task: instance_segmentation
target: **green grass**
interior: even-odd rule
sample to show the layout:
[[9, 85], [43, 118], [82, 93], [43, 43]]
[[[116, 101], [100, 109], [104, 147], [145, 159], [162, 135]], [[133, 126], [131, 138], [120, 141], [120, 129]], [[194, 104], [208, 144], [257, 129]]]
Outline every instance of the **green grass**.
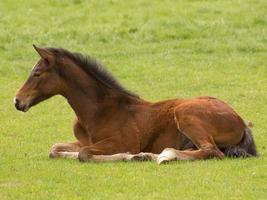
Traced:
[[[230, 1], [226, 0], [194, 1], [142, 1], [92, 0], [88, 1], [70, 0], [17, 1], [0, 1], [0, 162], [0, 199], [159, 199], [267, 199], [267, 152], [266, 148], [267, 138], [267, 93], [267, 4], [265, 0], [242, 0]], [[155, 163], [106, 163], [100, 164], [88, 163], [82, 164], [77, 161], [60, 159], [52, 160], [48, 158], [49, 149], [54, 143], [75, 140], [70, 131], [73, 113], [63, 98], [55, 97], [33, 108], [25, 114], [16, 111], [12, 103], [13, 95], [25, 80], [38, 58], [32, 47], [33, 43], [43, 46], [63, 47], [71, 50], [93, 55], [103, 62], [126, 87], [148, 100], [155, 101], [169, 98], [208, 95], [216, 96], [232, 105], [244, 118], [253, 122], [255, 126], [253, 130], [260, 155], [258, 159], [215, 160], [188, 162], [176, 162], [169, 165], [159, 166]]]

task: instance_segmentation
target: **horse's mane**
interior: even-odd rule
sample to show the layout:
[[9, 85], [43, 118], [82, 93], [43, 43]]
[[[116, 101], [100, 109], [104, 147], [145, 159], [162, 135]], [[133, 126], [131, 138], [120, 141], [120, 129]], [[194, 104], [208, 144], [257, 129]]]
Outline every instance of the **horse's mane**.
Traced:
[[60, 48], [47, 48], [48, 50], [57, 56], [66, 56], [70, 59], [86, 73], [93, 78], [98, 81], [99, 81], [106, 86], [112, 89], [114, 89], [122, 93], [129, 95], [129, 96], [138, 97], [137, 95], [129, 91], [123, 87], [109, 71], [107, 71], [105, 67], [94, 58], [89, 56], [85, 56], [79, 53], [73, 52]]

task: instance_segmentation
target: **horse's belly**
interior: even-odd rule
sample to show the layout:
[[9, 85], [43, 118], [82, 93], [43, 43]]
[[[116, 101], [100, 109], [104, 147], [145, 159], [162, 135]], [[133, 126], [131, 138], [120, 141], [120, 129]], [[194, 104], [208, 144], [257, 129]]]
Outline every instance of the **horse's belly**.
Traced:
[[181, 146], [183, 141], [182, 137], [185, 137], [176, 129], [178, 128], [174, 128], [172, 129], [167, 129], [160, 133], [158, 137], [153, 141], [152, 141], [141, 151], [145, 152], [149, 152], [156, 153], [156, 154], [160, 153], [166, 148], [171, 148], [180, 149]]

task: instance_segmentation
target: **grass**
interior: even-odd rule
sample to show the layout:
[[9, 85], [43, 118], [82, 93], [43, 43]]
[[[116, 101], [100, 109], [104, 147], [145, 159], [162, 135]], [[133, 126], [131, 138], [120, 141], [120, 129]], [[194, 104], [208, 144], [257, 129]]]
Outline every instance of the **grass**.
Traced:
[[[194, 1], [152, 1], [138, 0], [134, 1], [100, 0], [83, 1], [75, 0], [69, 1], [65, 0], [33, 1], [12, 0], [0, 2], [0, 53], [1, 57], [0, 76], [0, 199], [212, 199], [267, 199], [267, 193], [267, 126], [266, 121], [267, 103], [267, 5], [265, 0], [244, 0], [228, 1], [224, 0]], [[63, 98], [55, 97], [33, 108], [26, 114], [15, 111], [12, 101], [15, 92], [22, 85], [38, 58], [32, 47], [33, 43], [42, 46], [64, 47], [71, 50], [93, 55], [103, 62], [126, 87], [148, 100], [155, 101], [169, 98], [208, 95], [216, 96], [231, 104], [245, 119], [251, 120], [254, 124], [254, 133], [260, 157], [256, 159], [233, 159], [186, 162], [176, 162], [169, 165], [159, 166], [154, 163], [106, 163], [100, 164], [88, 163], [82, 164], [77, 161], [60, 159], [52, 160], [48, 158], [49, 149], [54, 143], [75, 140], [70, 131], [73, 113]]]

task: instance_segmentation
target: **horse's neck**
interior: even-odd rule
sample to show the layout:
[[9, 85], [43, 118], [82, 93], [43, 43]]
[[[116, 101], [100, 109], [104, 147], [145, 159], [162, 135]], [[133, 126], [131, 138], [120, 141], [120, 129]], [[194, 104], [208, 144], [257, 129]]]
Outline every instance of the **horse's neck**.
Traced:
[[90, 129], [90, 125], [95, 124], [95, 120], [96, 116], [100, 113], [105, 113], [108, 115], [109, 112], [114, 112], [114, 109], [119, 112], [126, 112], [123, 108], [127, 107], [124, 105], [136, 104], [141, 103], [141, 100], [135, 99], [131, 97], [117, 95], [111, 96], [108, 95], [103, 97], [101, 100], [93, 94], [88, 93], [88, 94], [76, 92], [75, 91], [70, 93], [70, 95], [68, 95], [67, 99], [70, 105], [74, 111], [79, 121], [86, 127], [83, 128], [87, 128]]
[[[106, 86], [89, 83], [84, 83], [84, 85], [79, 85], [74, 86], [72, 81], [70, 82], [66, 94], [64, 95], [68, 101], [68, 102], [74, 111], [79, 121], [85, 126], [91, 124], [96, 119], [94, 119], [97, 113], [103, 113], [103, 108], [107, 113], [109, 108], [112, 111], [117, 104], [118, 106], [118, 102], [124, 102], [124, 104], [130, 104], [134, 103], [136, 104], [139, 100], [136, 98], [121, 94], [120, 93], [109, 88], [104, 88]], [[117, 109], [123, 112], [121, 107]]]
[[[133, 103], [137, 103], [143, 101], [137, 98], [122, 94], [114, 89], [112, 89], [106, 86], [94, 79], [88, 79], [88, 75], [84, 74], [79, 68], [70, 65], [65, 72], [64, 77], [65, 75], [65, 91], [62, 93], [66, 98], [77, 116], [79, 121], [86, 125], [92, 123], [97, 112], [101, 113], [102, 109], [108, 109], [106, 108], [118, 105], [118, 101], [122, 101], [130, 104]], [[102, 106], [107, 104], [110, 106]]]
[[88, 75], [87, 75], [73, 63], [69, 61], [65, 63], [60, 60], [58, 63], [61, 76], [62, 76], [62, 88], [61, 95], [65, 97], [70, 105], [74, 111], [80, 122], [85, 122], [91, 119], [98, 108], [96, 95], [97, 93], [97, 88], [93, 88], [94, 84], [93, 80], [88, 79]]

